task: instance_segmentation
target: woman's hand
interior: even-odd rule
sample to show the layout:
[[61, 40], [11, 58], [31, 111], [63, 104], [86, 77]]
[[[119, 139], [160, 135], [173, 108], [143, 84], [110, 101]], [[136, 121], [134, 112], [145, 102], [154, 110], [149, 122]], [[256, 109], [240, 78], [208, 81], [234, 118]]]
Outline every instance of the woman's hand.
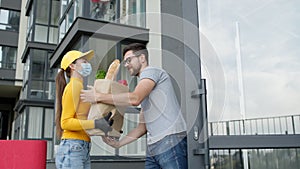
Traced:
[[88, 90], [81, 90], [80, 98], [83, 102], [87, 102], [92, 103], [92, 104], [97, 103], [96, 96], [96, 91], [94, 87], [93, 86], [89, 86], [89, 85], [87, 86]]
[[119, 140], [118, 142], [115, 138], [107, 136], [102, 136], [102, 138], [103, 142], [104, 142], [109, 145], [115, 148], [120, 148], [121, 146], [119, 142]]

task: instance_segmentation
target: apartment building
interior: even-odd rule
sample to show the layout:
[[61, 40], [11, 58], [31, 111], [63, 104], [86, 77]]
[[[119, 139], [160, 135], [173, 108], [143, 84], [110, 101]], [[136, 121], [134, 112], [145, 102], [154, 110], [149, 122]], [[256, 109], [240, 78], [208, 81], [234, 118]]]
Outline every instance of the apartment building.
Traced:
[[[214, 31], [215, 27], [211, 18], [213, 9], [211, 4], [204, 0], [185, 1], [181, 0], [101, 0], [0, 0], [0, 45], [1, 49], [0, 68], [0, 101], [0, 139], [28, 140], [47, 140], [47, 168], [54, 168], [55, 150], [60, 141], [55, 138], [55, 125], [54, 121], [55, 111], [55, 77], [59, 67], [61, 59], [66, 52], [73, 49], [84, 51], [92, 49], [96, 52], [92, 62], [93, 72], [91, 76], [85, 80], [85, 84], [92, 85], [98, 70], [106, 70], [114, 59], [122, 59], [122, 50], [128, 43], [137, 42], [147, 44], [150, 55], [149, 61], [151, 65], [164, 68], [172, 77], [181, 106], [188, 125], [188, 159], [190, 168], [208, 168], [220, 167], [229, 168], [249, 168], [251, 159], [249, 155], [248, 149], [261, 150], [282, 148], [293, 154], [299, 153], [299, 137], [298, 126], [294, 126], [294, 131], [292, 135], [282, 136], [281, 132], [276, 134], [281, 137], [265, 136], [267, 133], [258, 133], [261, 137], [251, 131], [247, 137], [242, 131], [246, 130], [243, 122], [238, 122], [239, 132], [233, 136], [231, 130], [236, 130], [234, 123], [223, 122], [224, 129], [219, 134], [214, 131], [221, 129], [218, 122], [208, 125], [207, 94], [214, 94], [224, 89], [225, 78], [221, 76], [214, 69], [213, 73], [218, 77], [217, 84], [212, 80], [209, 85], [215, 85], [216, 90], [207, 91], [206, 82], [202, 76], [200, 58], [200, 52], [204, 61], [208, 61], [206, 57], [214, 58], [214, 50], [206, 36], [211, 35], [206, 26], [210, 27], [215, 34], [223, 32]], [[114, 169], [113, 165], [121, 165], [125, 168], [143, 168], [145, 153], [145, 138], [119, 149], [114, 149], [106, 145], [97, 137], [93, 137], [91, 155], [93, 167], [109, 167]], [[139, 107], [132, 107], [126, 111], [123, 129], [125, 134], [135, 126], [138, 120], [138, 113]], [[122, 66], [117, 79], [127, 79], [131, 91], [137, 83], [138, 79], [130, 77]], [[208, 62], [203, 62], [216, 70], [220, 70], [219, 60], [213, 60], [212, 65]], [[226, 98], [222, 95], [217, 95], [218, 101]], [[295, 116], [292, 121], [297, 123], [300, 116]], [[299, 155], [291, 155], [294, 159], [299, 159]], [[273, 140], [278, 140], [275, 144], [267, 143]], [[234, 144], [236, 140], [241, 140], [240, 144]], [[251, 142], [253, 138], [257, 141]], [[199, 27], [203, 29], [201, 33]]]
[[18, 51], [19, 25], [20, 21], [21, 5], [21, 1], [7, 1], [0, 1], [0, 37], [0, 49], [1, 53], [0, 62], [0, 74], [1, 78], [0, 83], [0, 97], [1, 101], [0, 112], [0, 139], [11, 139], [10, 134], [13, 131], [11, 123], [13, 122], [14, 116], [13, 110], [16, 103], [19, 97], [20, 91], [22, 87], [22, 77], [18, 76], [20, 67], [20, 63], [17, 58]]
[[[1, 7], [1, 21], [3, 35], [1, 39], [2, 50], [1, 71], [2, 77], [7, 77], [1, 79], [1, 96], [3, 108], [1, 112], [1, 139], [11, 139], [18, 140], [37, 139], [47, 140], [47, 160], [51, 163], [55, 156], [55, 149], [59, 142], [55, 137], [55, 125], [54, 121], [55, 111], [55, 78], [62, 56], [68, 51], [74, 49], [85, 51], [91, 49], [95, 50], [95, 60], [93, 60], [93, 77], [99, 69], [107, 69], [112, 60], [121, 59], [121, 51], [128, 43], [137, 42], [147, 44], [150, 51], [155, 57], [150, 58], [150, 63], [155, 66], [164, 67], [174, 73], [182, 74], [183, 66], [176, 70], [172, 70], [174, 65], [168, 61], [169, 53], [163, 54], [162, 46], [183, 58], [184, 48], [182, 39], [174, 40], [169, 37], [162, 37], [163, 32], [174, 25], [165, 26], [162, 31], [161, 20], [165, 19], [160, 14], [162, 10], [168, 11], [167, 4], [162, 4], [158, 1], [149, 2], [144, 0], [102, 1], [72, 0], [45, 0], [9, 1], [1, 0]], [[137, 142], [117, 150], [103, 144], [99, 139], [93, 138], [93, 147], [91, 151], [92, 159], [96, 160], [104, 156], [123, 156], [138, 157], [131, 160], [143, 163], [145, 151], [145, 137]], [[138, 117], [138, 108], [129, 109], [125, 116], [124, 133], [136, 125]], [[121, 68], [118, 78], [127, 80], [131, 89], [136, 85], [138, 79], [132, 78]], [[181, 26], [174, 33], [182, 33], [182, 21], [177, 21]], [[89, 78], [85, 83], [92, 84], [95, 78]], [[178, 14], [182, 15], [182, 10], [179, 6]], [[177, 78], [184, 78], [177, 75]]]

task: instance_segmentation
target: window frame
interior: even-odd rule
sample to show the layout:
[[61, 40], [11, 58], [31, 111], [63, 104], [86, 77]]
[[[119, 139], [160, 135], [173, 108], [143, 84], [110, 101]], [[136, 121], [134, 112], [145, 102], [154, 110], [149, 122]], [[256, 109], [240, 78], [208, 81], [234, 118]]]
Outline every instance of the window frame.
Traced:
[[[17, 29], [0, 29], [0, 30], [11, 31], [15, 32], [19, 32], [20, 18], [20, 13], [21, 15], [20, 11], [10, 9], [2, 8], [0, 6], [0, 15], [2, 10], [7, 11], [8, 11], [8, 18], [4, 18], [9, 22], [9, 17], [10, 19], [11, 12], [18, 14], [18, 24]], [[9, 26], [13, 27], [14, 26], [8, 23], [1, 23], [0, 21], [0, 27], [1, 25], [5, 26]], [[0, 16], [1, 18], [1, 14]]]
[[[49, 4], [48, 13], [50, 15], [46, 15], [48, 16], [46, 23], [38, 23], [37, 20], [37, 13], [39, 5], [42, 1], [39, 1], [39, 4], [37, 1], [33, 1], [32, 4], [32, 6], [28, 12], [29, 14], [28, 24], [27, 35], [26, 37], [27, 41], [38, 42], [46, 43], [51, 44], [57, 44], [58, 42], [58, 34], [59, 32], [58, 27], [59, 29], [58, 23], [51, 24], [53, 15], [52, 14], [54, 6], [53, 5], [53, 1], [58, 1], [56, 0], [52, 0], [48, 1], [46, 0], [42, 0]], [[38, 25], [40, 27], [44, 27], [47, 29], [46, 34], [45, 40], [38, 40], [37, 38], [39, 34], [37, 34], [37, 29]], [[50, 30], [51, 28], [55, 30], [56, 29], [57, 29], [56, 38], [53, 38]], [[53, 42], [49, 40], [51, 39], [50, 36], [54, 39], [55, 39]]]

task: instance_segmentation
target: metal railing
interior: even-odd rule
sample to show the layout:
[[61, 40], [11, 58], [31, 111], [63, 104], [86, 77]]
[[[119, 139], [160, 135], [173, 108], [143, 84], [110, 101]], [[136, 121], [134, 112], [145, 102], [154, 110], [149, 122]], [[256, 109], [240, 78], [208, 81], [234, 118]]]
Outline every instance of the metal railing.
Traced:
[[211, 136], [216, 135], [268, 135], [277, 134], [275, 135], [282, 134], [286, 135], [289, 134], [300, 134], [300, 115], [292, 115], [290, 116], [283, 116], [263, 118], [258, 118], [239, 120], [224, 121], [214, 122], [210, 122], [208, 128], [209, 126], [209, 133]]

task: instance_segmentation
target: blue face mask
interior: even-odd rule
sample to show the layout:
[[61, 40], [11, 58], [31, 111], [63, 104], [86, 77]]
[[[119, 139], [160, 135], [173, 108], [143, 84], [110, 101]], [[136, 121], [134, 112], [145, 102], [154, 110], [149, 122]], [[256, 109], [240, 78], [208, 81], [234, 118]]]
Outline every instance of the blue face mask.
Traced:
[[92, 71], [92, 67], [90, 63], [81, 63], [81, 65], [82, 69], [77, 71], [78, 73], [84, 77], [89, 76], [90, 75]]

